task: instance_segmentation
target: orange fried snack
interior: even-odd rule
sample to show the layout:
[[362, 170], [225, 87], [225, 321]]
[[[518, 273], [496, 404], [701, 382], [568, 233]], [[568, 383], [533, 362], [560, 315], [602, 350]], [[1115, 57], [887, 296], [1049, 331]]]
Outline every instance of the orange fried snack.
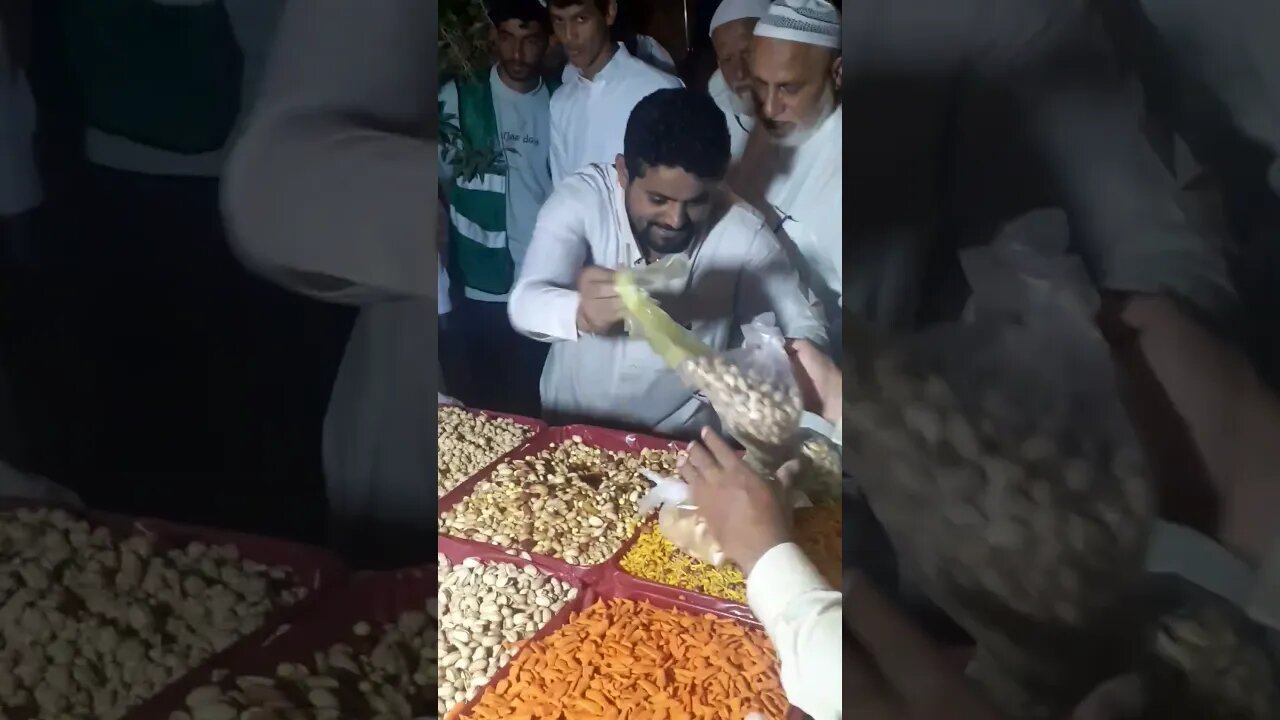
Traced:
[[571, 618], [566, 626], [523, 648], [512, 664], [509, 675], [483, 694], [479, 702], [462, 716], [471, 720], [739, 720], [756, 711], [773, 720], [784, 720], [789, 706], [781, 688], [776, 654], [765, 633], [710, 614], [697, 616], [676, 610], [662, 610], [643, 602], [616, 600], [598, 603]]

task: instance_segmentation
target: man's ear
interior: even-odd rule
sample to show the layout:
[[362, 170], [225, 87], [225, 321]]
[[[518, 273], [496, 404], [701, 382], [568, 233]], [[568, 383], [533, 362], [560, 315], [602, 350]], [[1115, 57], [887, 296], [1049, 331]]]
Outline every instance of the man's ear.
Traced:
[[617, 0], [609, 0], [608, 8], [605, 17], [607, 25], [611, 27], [613, 26], [617, 18], [618, 9]]
[[842, 54], [837, 53], [832, 61], [831, 72], [836, 92], [839, 93], [842, 86], [842, 75], [843, 61]]
[[628, 188], [630, 181], [625, 161], [623, 154], [617, 154], [615, 158], [615, 168], [617, 172], [620, 186], [624, 191]]

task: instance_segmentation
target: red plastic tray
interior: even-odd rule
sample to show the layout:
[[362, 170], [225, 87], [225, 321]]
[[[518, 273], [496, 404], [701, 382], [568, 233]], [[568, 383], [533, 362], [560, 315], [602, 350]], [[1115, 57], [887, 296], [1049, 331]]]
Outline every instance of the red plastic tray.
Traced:
[[[633, 583], [634, 579], [624, 573], [609, 571], [574, 602], [567, 606], [529, 641], [536, 642], [553, 633], [568, 623], [570, 612], [581, 612], [597, 602], [619, 599], [645, 601], [658, 608], [679, 610], [696, 615], [709, 613], [732, 620], [757, 630], [762, 630], [760, 623], [742, 606], [650, 583], [645, 584]], [[475, 698], [452, 711], [446, 716], [447, 720], [459, 720], [480, 701], [484, 694], [507, 676], [510, 670], [509, 666], [501, 669]], [[803, 720], [808, 716], [794, 707], [787, 714], [788, 720]]]
[[198, 542], [208, 545], [235, 545], [243, 558], [270, 566], [287, 567], [297, 583], [310, 589], [308, 596], [293, 606], [280, 608], [266, 617], [261, 627], [210, 658], [128, 712], [125, 717], [142, 719], [167, 718], [159, 709], [172, 703], [175, 697], [180, 705], [190, 690], [198, 686], [212, 669], [222, 667], [244, 646], [253, 644], [271, 635], [279, 625], [304, 614], [323, 600], [333, 587], [344, 582], [349, 574], [344, 564], [335, 556], [323, 550], [285, 541], [176, 523], [150, 518], [133, 518], [121, 515], [73, 508], [64, 505], [35, 503], [20, 501], [0, 501], [0, 512], [26, 508], [61, 509], [97, 527], [106, 527], [119, 539], [139, 532], [151, 538], [157, 549], [167, 550]]
[[[567, 623], [571, 612], [578, 611], [595, 601], [595, 592], [570, 570], [571, 566], [559, 561], [538, 557], [528, 560], [513, 556], [494, 546], [445, 536], [440, 536], [439, 541], [439, 552], [452, 563], [456, 564], [467, 558], [474, 557], [485, 562], [505, 562], [521, 567], [532, 565], [541, 571], [566, 583], [577, 590], [577, 595], [556, 613], [545, 626], [531, 637], [538, 638], [550, 628], [558, 628]], [[490, 685], [506, 675], [508, 671], [505, 665], [477, 695], [477, 699]], [[474, 699], [449, 712], [445, 717], [455, 717], [462, 708], [467, 708], [474, 704]]]
[[[438, 502], [442, 505], [469, 483], [477, 477], [488, 476], [498, 464], [518, 454], [522, 454], [531, 444], [540, 440], [542, 435], [548, 430], [547, 424], [540, 420], [522, 416], [460, 406], [452, 406], [462, 410], [489, 418], [503, 418], [531, 428], [533, 433], [521, 444], [515, 448], [501, 455], [460, 483], [444, 495], [440, 497]], [[449, 502], [456, 502], [456, 498]]]
[[[687, 447], [687, 443], [658, 437], [581, 425], [550, 428], [535, 441], [528, 444], [519, 452], [509, 455], [504, 461], [511, 461], [533, 456], [552, 445], [563, 443], [577, 436], [587, 445], [617, 452], [640, 453], [643, 449], [681, 451]], [[602, 563], [591, 566], [576, 566], [556, 558], [530, 552], [526, 554], [540, 564], [565, 570], [580, 580], [588, 584], [600, 576], [617, 559], [617, 555]], [[442, 514], [450, 510], [474, 491], [475, 487], [493, 472], [491, 467], [467, 480], [439, 502], [438, 512]], [[622, 544], [624, 548], [634, 541], [633, 537]], [[438, 536], [442, 540], [452, 537], [442, 533]]]
[[206, 664], [191, 678], [192, 683], [180, 692], [166, 692], [146, 704], [146, 714], [134, 714], [129, 717], [148, 720], [168, 718], [171, 712], [185, 708], [185, 696], [195, 687], [213, 683], [213, 670], [218, 669], [228, 671], [222, 683], [224, 687], [238, 676], [251, 675], [274, 677], [279, 664], [286, 662], [311, 663], [315, 653], [354, 638], [354, 624], [363, 621], [375, 626], [394, 621], [403, 611], [423, 609], [427, 600], [436, 596], [435, 566], [431, 565], [386, 572], [368, 572], [355, 574], [345, 586], [329, 593], [306, 614], [292, 623], [285, 623], [236, 646], [222, 664]]

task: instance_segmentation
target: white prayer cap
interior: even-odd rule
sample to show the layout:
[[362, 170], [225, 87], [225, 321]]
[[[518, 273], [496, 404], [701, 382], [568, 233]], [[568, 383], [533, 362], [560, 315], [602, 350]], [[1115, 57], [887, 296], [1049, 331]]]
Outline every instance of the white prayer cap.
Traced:
[[839, 50], [841, 46], [841, 20], [839, 11], [830, 3], [825, 0], [776, 0], [770, 7], [768, 12], [757, 24], [753, 35], [807, 44]]
[[720, 26], [737, 20], [750, 18], [754, 19], [763, 17], [769, 10], [771, 0], [722, 0], [712, 18], [710, 25], [711, 33]]

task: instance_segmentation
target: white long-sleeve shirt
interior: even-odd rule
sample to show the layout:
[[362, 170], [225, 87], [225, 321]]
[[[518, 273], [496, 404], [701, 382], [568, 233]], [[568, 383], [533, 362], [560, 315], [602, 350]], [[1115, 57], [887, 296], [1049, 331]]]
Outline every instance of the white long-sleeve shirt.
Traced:
[[789, 701], [816, 720], [839, 720], [842, 716], [842, 645], [844, 634], [842, 594], [830, 587], [798, 546], [792, 542], [771, 547], [756, 563], [747, 580], [747, 598], [750, 608], [763, 625], [778, 653], [783, 688]]
[[553, 186], [558, 184], [569, 175], [593, 163], [611, 163], [622, 153], [626, 126], [632, 111], [643, 98], [661, 89], [684, 87], [680, 80], [657, 69], [632, 55], [619, 43], [617, 53], [592, 80], [584, 79], [576, 69], [566, 70], [566, 83], [553, 94], [551, 101], [551, 138], [550, 161]]
[[[780, 238], [787, 244], [805, 282], [818, 295], [829, 322], [839, 323], [845, 287], [842, 274], [844, 242], [841, 207], [843, 182], [843, 109], [837, 108], [800, 147], [792, 149], [778, 146], [764, 133], [755, 133], [748, 141], [733, 175], [733, 187], [768, 216]], [[896, 297], [906, 292], [915, 278], [900, 278], [891, 258], [878, 257], [854, 264], [859, 270], [849, 284], [855, 308], [873, 310], [891, 305], [883, 296]], [[914, 263], [904, 263], [908, 269], [914, 270]]]
[[[715, 419], [708, 405], [701, 403], [645, 341], [622, 336], [580, 336], [577, 328], [578, 296], [575, 283], [585, 265], [619, 268], [639, 267], [645, 262], [631, 230], [617, 173], [612, 165], [592, 165], [562, 181], [540, 212], [529, 252], [508, 304], [512, 326], [529, 337], [553, 343], [541, 380], [541, 396], [546, 417], [557, 422], [576, 420], [678, 436], [691, 436]], [[658, 297], [665, 310], [713, 349], [726, 350], [739, 327], [770, 311], [786, 336], [825, 342], [825, 325], [812, 311], [794, 267], [758, 212], [725, 191], [720, 196], [719, 219], [691, 251], [692, 273], [685, 290], [679, 295]]]

